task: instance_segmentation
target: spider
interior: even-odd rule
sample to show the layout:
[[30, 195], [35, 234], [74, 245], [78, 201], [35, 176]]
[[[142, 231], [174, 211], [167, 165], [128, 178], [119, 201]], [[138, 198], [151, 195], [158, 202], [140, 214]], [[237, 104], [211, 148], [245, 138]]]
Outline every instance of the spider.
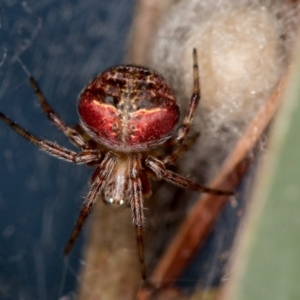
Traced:
[[[78, 108], [82, 130], [69, 127], [50, 106], [34, 78], [30, 76], [29, 81], [40, 104], [47, 117], [59, 130], [63, 132], [72, 143], [81, 150], [77, 153], [60, 146], [50, 141], [37, 137], [18, 125], [0, 111], [0, 119], [27, 140], [49, 154], [75, 164], [85, 164], [95, 166], [95, 170], [91, 178], [91, 188], [85, 199], [75, 226], [64, 251], [65, 255], [69, 254], [77, 238], [86, 219], [91, 212], [95, 203], [100, 196], [109, 204], [130, 206], [135, 229], [137, 246], [142, 278], [146, 280], [147, 276], [144, 255], [143, 229], [144, 225], [143, 204], [143, 198], [150, 195], [151, 189], [149, 181], [150, 175], [167, 181], [177, 186], [206, 193], [221, 195], [233, 195], [231, 191], [216, 190], [203, 186], [168, 169], [187, 148], [185, 141], [190, 129], [194, 114], [200, 99], [200, 94], [197, 53], [193, 48], [193, 92], [186, 115], [176, 134], [174, 134], [179, 122], [180, 114], [179, 104], [173, 92], [163, 77], [156, 72], [148, 68], [132, 65], [122, 65], [111, 68], [101, 73], [89, 84], [85, 88], [79, 97]], [[154, 149], [172, 144], [172, 151], [162, 159], [158, 158]], [[85, 138], [87, 133], [91, 139]]]

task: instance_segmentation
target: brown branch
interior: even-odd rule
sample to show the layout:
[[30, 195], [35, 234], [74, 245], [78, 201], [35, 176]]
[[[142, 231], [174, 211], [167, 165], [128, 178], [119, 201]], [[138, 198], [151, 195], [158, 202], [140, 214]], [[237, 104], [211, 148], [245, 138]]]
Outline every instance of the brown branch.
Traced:
[[[182, 225], [173, 241], [163, 256], [152, 275], [151, 280], [154, 283], [166, 284], [174, 281], [181, 271], [183, 270], [187, 263], [186, 253], [193, 254], [202, 242], [210, 230], [223, 206], [229, 198], [212, 195], [202, 195], [187, 217], [185, 222]], [[215, 179], [211, 182], [210, 187], [218, 189], [226, 188], [230, 188], [234, 189], [238, 184], [242, 176], [246, 170], [249, 162], [247, 158], [248, 153], [255, 145], [275, 114], [280, 104], [282, 92], [286, 81], [286, 76], [280, 82], [277, 87], [249, 126], [244, 135], [238, 142]], [[197, 228], [196, 232], [193, 228]]]

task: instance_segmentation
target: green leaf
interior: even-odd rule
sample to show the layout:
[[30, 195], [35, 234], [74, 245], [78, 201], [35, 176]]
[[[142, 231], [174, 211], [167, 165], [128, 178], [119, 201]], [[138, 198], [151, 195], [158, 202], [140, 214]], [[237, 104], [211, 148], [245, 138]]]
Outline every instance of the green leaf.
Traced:
[[240, 238], [233, 269], [232, 281], [226, 299], [231, 300], [300, 300], [300, 294], [300, 56], [298, 54], [282, 105], [276, 118], [271, 134], [270, 144], [264, 156], [264, 163], [259, 173], [255, 191]]

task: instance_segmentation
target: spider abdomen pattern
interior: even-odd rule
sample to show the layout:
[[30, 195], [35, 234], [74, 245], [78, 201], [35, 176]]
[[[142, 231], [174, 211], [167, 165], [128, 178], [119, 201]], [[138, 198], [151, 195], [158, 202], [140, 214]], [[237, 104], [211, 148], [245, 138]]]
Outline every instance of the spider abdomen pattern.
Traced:
[[157, 146], [162, 143], [171, 136], [179, 120], [180, 112], [177, 100], [171, 89], [162, 76], [150, 69], [138, 66], [130, 65], [121, 65], [107, 70], [94, 79], [84, 90], [81, 94], [78, 104], [78, 110], [82, 124], [89, 134], [96, 140], [110, 149], [121, 152], [144, 151]]

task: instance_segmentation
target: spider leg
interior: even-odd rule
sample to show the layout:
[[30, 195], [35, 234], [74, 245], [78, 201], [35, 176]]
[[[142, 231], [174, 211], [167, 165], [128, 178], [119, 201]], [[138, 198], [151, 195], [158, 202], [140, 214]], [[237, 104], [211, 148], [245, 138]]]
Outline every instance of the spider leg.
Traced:
[[150, 156], [146, 159], [146, 165], [155, 173], [157, 177], [165, 180], [177, 186], [188, 189], [195, 190], [200, 191], [198, 192], [213, 194], [218, 195], [222, 195], [226, 196], [234, 195], [234, 192], [230, 191], [221, 190], [213, 189], [203, 186], [176, 173], [166, 169], [164, 163], [161, 161]]
[[[197, 55], [197, 51], [194, 47], [193, 52], [193, 74], [194, 80], [193, 89], [193, 93], [191, 97], [187, 113], [183, 121], [183, 122], [178, 131], [177, 136], [172, 139], [178, 146], [182, 145], [185, 139], [189, 132], [194, 115], [200, 100], [200, 85], [198, 62]], [[181, 150], [175, 150], [175, 151], [165, 158], [164, 161], [165, 164], [172, 164], [179, 156], [183, 151]]]
[[193, 134], [193, 135], [188, 137], [185, 141], [185, 142], [180, 145], [168, 156], [164, 159], [163, 158], [163, 162], [165, 165], [166, 166], [174, 164], [177, 159], [194, 145], [195, 141], [196, 141], [200, 134], [198, 133]]
[[135, 154], [131, 156], [130, 165], [130, 178], [132, 190], [131, 204], [130, 202], [131, 208], [133, 221], [135, 228], [137, 245], [142, 277], [145, 281], [147, 277], [145, 262], [144, 259], [144, 252], [143, 229], [144, 220], [143, 207], [142, 184], [140, 176], [141, 174], [141, 159], [139, 154]]
[[71, 162], [79, 164], [83, 164], [95, 161], [99, 161], [101, 154], [99, 150], [84, 150], [78, 154], [75, 152], [67, 149], [49, 141], [35, 136], [24, 129], [8, 118], [7, 116], [0, 112], [0, 119], [20, 135], [39, 148], [44, 151], [51, 155], [65, 160]]
[[50, 121], [61, 131], [66, 135], [73, 144], [83, 149], [87, 147], [87, 145], [80, 134], [75, 130], [72, 128], [68, 127], [62, 119], [51, 107], [40, 89], [36, 80], [31, 76], [30, 75], [29, 80], [30, 84], [41, 106], [41, 107], [47, 116]]
[[98, 198], [100, 192], [104, 185], [107, 178], [113, 169], [116, 159], [114, 155], [110, 153], [108, 153], [103, 160], [99, 167], [97, 167], [96, 172], [98, 172], [97, 176], [94, 180], [90, 191], [87, 196], [79, 215], [78, 219], [66, 246], [64, 250], [64, 254], [67, 255], [69, 254], [79, 234], [86, 219], [90, 214], [95, 203]]

